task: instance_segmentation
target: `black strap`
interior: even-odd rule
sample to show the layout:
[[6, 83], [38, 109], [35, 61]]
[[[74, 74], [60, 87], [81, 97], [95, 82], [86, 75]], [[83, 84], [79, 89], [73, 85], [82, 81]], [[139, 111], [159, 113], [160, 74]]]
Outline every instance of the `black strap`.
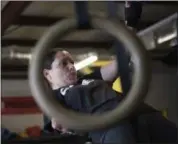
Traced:
[[109, 18], [116, 19], [117, 19], [117, 12], [118, 6], [116, 1], [108, 1], [107, 6], [108, 10], [108, 14]]
[[[121, 81], [122, 85], [122, 89], [123, 95], [126, 95], [130, 88], [131, 83], [130, 80], [130, 76], [129, 61], [129, 57], [127, 52], [126, 52], [124, 47], [121, 42], [117, 41], [115, 41], [113, 48], [114, 48], [116, 55], [117, 53], [118, 65], [119, 70], [118, 72], [118, 76], [120, 76]], [[117, 17], [117, 7], [118, 9], [117, 3], [113, 1], [109, 1], [108, 4], [108, 12], [109, 16], [116, 19]]]
[[131, 27], [136, 28], [139, 20], [141, 16], [142, 10], [142, 2], [134, 1], [128, 1], [127, 3], [126, 1], [125, 10], [125, 19], [127, 23], [127, 25]]
[[90, 29], [91, 27], [89, 20], [89, 16], [87, 4], [87, 1], [75, 1], [74, 3], [75, 5], [76, 15], [78, 22], [78, 28], [81, 29]]

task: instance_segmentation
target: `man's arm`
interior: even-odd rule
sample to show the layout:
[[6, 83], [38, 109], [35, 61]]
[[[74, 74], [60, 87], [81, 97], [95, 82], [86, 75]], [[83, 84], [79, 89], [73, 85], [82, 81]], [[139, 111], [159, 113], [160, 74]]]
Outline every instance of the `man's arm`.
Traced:
[[113, 60], [112, 62], [105, 66], [101, 67], [100, 71], [101, 73], [102, 79], [106, 81], [112, 82], [117, 78], [118, 72], [117, 60]]

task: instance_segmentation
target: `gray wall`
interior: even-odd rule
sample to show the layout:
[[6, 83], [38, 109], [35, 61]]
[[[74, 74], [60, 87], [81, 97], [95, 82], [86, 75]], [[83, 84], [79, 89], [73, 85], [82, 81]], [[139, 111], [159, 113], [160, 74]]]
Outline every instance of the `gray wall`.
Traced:
[[148, 94], [147, 95], [145, 102], [157, 109], [159, 110], [166, 109], [168, 110], [168, 118], [172, 121], [176, 123], [178, 126], [178, 85], [178, 81], [177, 68], [173, 68], [166, 66], [168, 65], [163, 64], [160, 62], [153, 62], [153, 68], [152, 78]]

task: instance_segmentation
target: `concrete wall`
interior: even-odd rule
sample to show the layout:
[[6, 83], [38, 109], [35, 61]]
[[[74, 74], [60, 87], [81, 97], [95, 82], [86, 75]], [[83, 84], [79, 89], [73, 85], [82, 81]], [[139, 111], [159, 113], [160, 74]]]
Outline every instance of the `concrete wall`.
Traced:
[[2, 80], [1, 83], [2, 87], [1, 85], [1, 96], [5, 97], [12, 96], [32, 96], [30, 89], [28, 80]]
[[177, 81], [177, 77], [176, 70], [177, 72], [176, 68], [172, 68], [160, 62], [153, 62], [152, 65], [152, 76], [150, 84], [150, 86], [145, 102], [146, 102], [151, 105], [155, 108], [160, 110], [161, 109], [168, 108], [171, 103], [170, 101], [172, 97], [173, 98], [177, 96], [176, 90], [177, 84], [176, 86]]
[[19, 132], [23, 132], [25, 128], [29, 127], [36, 126], [36, 125], [42, 127], [43, 125], [43, 118], [42, 114], [27, 114], [22, 115], [3, 115], [1, 118], [1, 126], [6, 128], [10, 130], [11, 131], [19, 133]]

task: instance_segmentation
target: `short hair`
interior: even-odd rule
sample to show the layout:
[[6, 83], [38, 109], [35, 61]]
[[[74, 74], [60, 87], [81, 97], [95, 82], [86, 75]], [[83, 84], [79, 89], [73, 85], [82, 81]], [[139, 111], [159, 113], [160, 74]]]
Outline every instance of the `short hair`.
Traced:
[[43, 65], [43, 69], [49, 69], [47, 70], [51, 69], [51, 66], [54, 60], [55, 60], [55, 57], [56, 53], [60, 50], [54, 50], [50, 52], [45, 56], [44, 64]]

